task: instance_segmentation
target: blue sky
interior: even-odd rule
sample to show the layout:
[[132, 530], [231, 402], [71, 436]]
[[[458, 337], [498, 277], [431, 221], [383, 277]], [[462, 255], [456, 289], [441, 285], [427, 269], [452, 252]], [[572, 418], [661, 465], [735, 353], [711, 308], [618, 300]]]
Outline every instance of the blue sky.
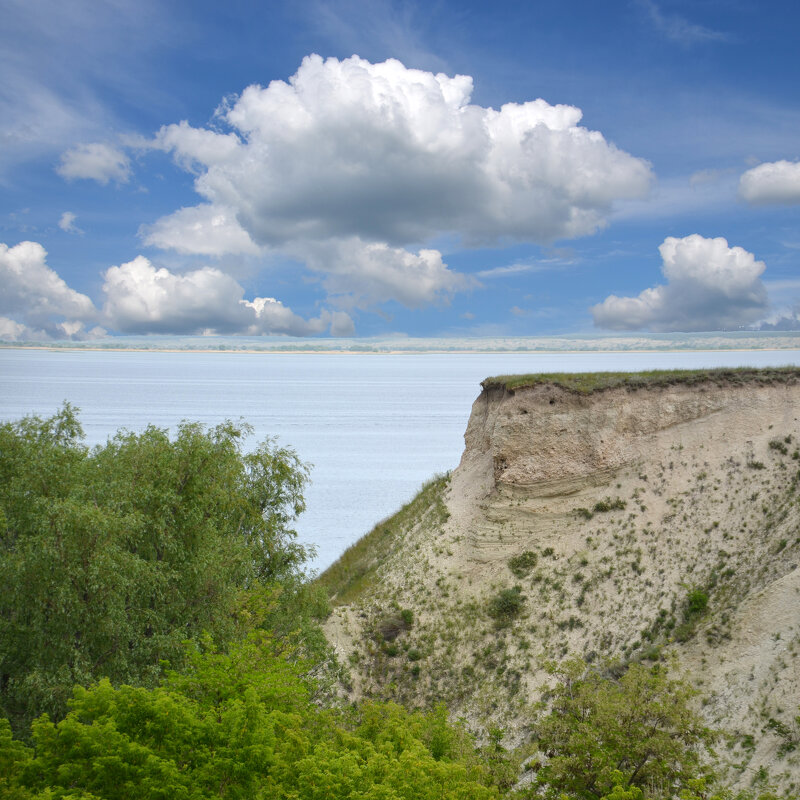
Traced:
[[796, 3], [747, 0], [579, 0], [479, 3], [326, 2], [254, 3], [0, 0], [3, 22], [0, 40], [0, 339], [89, 338], [110, 334], [222, 334], [491, 336], [626, 330], [679, 331], [800, 327], [800, 89], [796, 40], [800, 11]]

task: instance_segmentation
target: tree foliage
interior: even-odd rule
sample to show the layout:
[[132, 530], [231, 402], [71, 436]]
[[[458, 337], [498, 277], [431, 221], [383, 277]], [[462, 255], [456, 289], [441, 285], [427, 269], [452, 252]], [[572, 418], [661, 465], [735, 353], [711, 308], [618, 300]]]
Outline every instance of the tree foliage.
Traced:
[[689, 705], [694, 691], [681, 681], [670, 678], [663, 667], [632, 664], [619, 679], [608, 678], [579, 661], [571, 661], [562, 666], [561, 681], [553, 691], [551, 711], [537, 725], [538, 744], [547, 759], [538, 773], [537, 782], [547, 796], [557, 797], [565, 790], [570, 797], [592, 799], [606, 796], [637, 797], [636, 789], [642, 790], [646, 798], [670, 798], [680, 788], [702, 775], [702, 756], [714, 737]]
[[319, 710], [311, 701], [301, 667], [281, 657], [267, 633], [258, 631], [226, 653], [217, 652], [207, 639], [191, 656], [183, 674], [172, 673], [158, 688], [113, 687], [106, 679], [88, 689], [76, 688], [68, 716], [55, 724], [46, 715], [34, 722], [32, 747], [23, 747], [0, 730], [0, 765], [8, 765], [8, 779], [0, 785], [1, 800], [75, 800], [173, 800], [209, 798], [261, 798], [293, 800], [490, 800], [497, 797], [464, 732], [448, 725], [444, 708], [430, 714], [408, 712], [393, 704], [368, 704], [344, 712]]
[[0, 705], [18, 728], [44, 710], [59, 719], [75, 684], [86, 685], [104, 676], [116, 684], [155, 686], [165, 661], [177, 666], [184, 651], [182, 643], [208, 631], [221, 643], [232, 637], [243, 615], [242, 590], [277, 586], [289, 605], [300, 590], [306, 550], [297, 543], [290, 523], [304, 507], [302, 494], [308, 471], [293, 452], [267, 441], [250, 453], [242, 451], [242, 439], [249, 429], [229, 422], [207, 430], [197, 424], [183, 423], [172, 440], [166, 430], [150, 426], [140, 434], [121, 431], [104, 446], [88, 450], [74, 409], [67, 404], [52, 418], [30, 417], [0, 426], [0, 632]]

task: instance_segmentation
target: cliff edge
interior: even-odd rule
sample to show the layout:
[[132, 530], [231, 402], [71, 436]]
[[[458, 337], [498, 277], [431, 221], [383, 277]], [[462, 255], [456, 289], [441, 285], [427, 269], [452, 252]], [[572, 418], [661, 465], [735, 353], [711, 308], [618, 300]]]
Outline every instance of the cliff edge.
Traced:
[[336, 605], [326, 632], [352, 673], [347, 691], [356, 696], [391, 697], [421, 706], [443, 700], [479, 732], [495, 724], [505, 728], [512, 743], [524, 742], [552, 662], [578, 655], [589, 662], [672, 661], [698, 687], [707, 721], [728, 733], [725, 755], [731, 779], [741, 785], [767, 778], [781, 788], [800, 786], [796, 721], [800, 699], [800, 369], [576, 376], [534, 376], [488, 379], [473, 406], [460, 465], [451, 476], [431, 483], [420, 498], [359, 543], [321, 577]]

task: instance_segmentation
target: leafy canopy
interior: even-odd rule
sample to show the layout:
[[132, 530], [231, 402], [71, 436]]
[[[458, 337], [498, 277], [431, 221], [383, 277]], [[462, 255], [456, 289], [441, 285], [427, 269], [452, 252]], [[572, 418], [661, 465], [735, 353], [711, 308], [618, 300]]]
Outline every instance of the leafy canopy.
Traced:
[[0, 630], [0, 708], [19, 729], [43, 710], [60, 719], [75, 685], [87, 685], [105, 676], [114, 684], [155, 686], [165, 661], [177, 667], [186, 651], [181, 644], [207, 631], [220, 643], [230, 640], [243, 619], [242, 591], [279, 586], [286, 604], [294, 603], [303, 583], [302, 565], [308, 554], [289, 525], [303, 509], [307, 469], [293, 452], [268, 441], [246, 454], [241, 443], [249, 428], [228, 422], [207, 430], [197, 424], [183, 423], [172, 440], [166, 430], [150, 426], [141, 433], [119, 432], [106, 445], [88, 450], [74, 408], [67, 404], [48, 420], [33, 416], [0, 425]]
[[536, 730], [539, 748], [547, 758], [537, 775], [537, 782], [547, 797], [558, 798], [565, 790], [570, 797], [591, 800], [608, 796], [634, 799], [641, 796], [636, 790], [641, 790], [646, 798], [671, 798], [679, 787], [689, 786], [689, 781], [702, 776], [702, 754], [714, 737], [689, 704], [695, 692], [683, 682], [670, 678], [663, 667], [632, 664], [619, 679], [606, 677], [577, 660], [561, 665], [561, 681], [553, 691], [551, 711], [539, 722]]
[[309, 687], [301, 676], [301, 665], [290, 663], [277, 652], [270, 636], [257, 630], [227, 653], [216, 652], [208, 640], [191, 655], [183, 674], [173, 673], [157, 688], [112, 687], [106, 679], [88, 689], [76, 688], [68, 716], [56, 725], [46, 715], [34, 722], [32, 747], [24, 747], [13, 741], [0, 721], [0, 766], [7, 767], [5, 785], [0, 777], [1, 800], [76, 800], [158, 800], [216, 798], [282, 800], [491, 800], [497, 796], [464, 733], [448, 725], [444, 708], [428, 714], [407, 712], [395, 704], [369, 704], [342, 712], [320, 710], [309, 698]]

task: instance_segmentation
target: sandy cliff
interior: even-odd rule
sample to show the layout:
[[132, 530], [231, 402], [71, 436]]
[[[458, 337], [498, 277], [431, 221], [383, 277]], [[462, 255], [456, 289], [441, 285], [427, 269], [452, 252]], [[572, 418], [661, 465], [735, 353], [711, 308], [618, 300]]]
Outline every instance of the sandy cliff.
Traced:
[[[522, 742], [546, 677], [544, 662], [578, 655], [590, 661], [608, 659], [658, 661], [677, 656], [679, 667], [700, 688], [704, 715], [732, 735], [722, 750], [736, 780], [743, 784], [766, 777], [781, 786], [800, 785], [796, 718], [800, 704], [800, 496], [797, 485], [800, 465], [800, 380], [797, 373], [783, 373], [773, 380], [757, 376], [657, 382], [643, 387], [624, 385], [583, 393], [551, 381], [513, 388], [509, 381], [487, 382], [473, 407], [461, 462], [450, 478], [433, 486], [428, 506], [406, 516], [376, 559], [365, 539], [359, 589], [334, 611], [327, 631], [352, 674], [351, 692], [423, 703], [444, 699], [479, 731], [490, 724], [504, 725], [512, 742]], [[492, 598], [516, 585], [523, 599], [521, 613], [504, 621], [492, 616]], [[697, 589], [708, 595], [708, 609], [700, 615], [687, 615], [687, 596]], [[386, 636], [387, 624], [406, 608], [415, 620]], [[328, 583], [337, 592], [335, 573]]]

